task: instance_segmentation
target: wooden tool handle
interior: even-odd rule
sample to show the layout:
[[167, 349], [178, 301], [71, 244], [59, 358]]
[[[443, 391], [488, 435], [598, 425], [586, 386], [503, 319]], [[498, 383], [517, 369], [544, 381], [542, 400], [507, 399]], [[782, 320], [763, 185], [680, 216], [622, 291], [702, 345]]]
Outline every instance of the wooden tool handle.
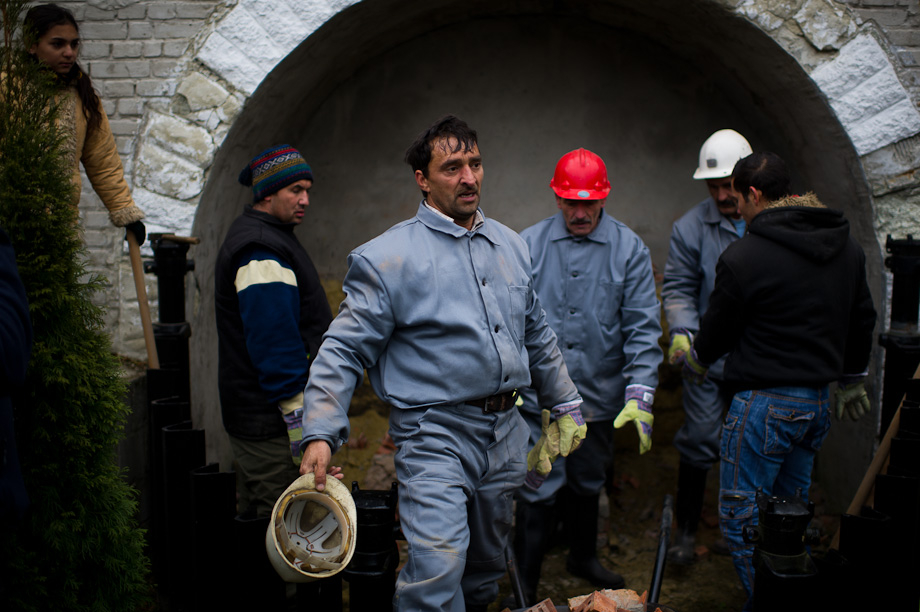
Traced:
[[155, 370], [160, 368], [150, 315], [149, 304], [147, 296], [139, 244], [135, 235], [130, 231], [126, 231], [132, 268], [139, 306], [148, 358], [148, 367]]

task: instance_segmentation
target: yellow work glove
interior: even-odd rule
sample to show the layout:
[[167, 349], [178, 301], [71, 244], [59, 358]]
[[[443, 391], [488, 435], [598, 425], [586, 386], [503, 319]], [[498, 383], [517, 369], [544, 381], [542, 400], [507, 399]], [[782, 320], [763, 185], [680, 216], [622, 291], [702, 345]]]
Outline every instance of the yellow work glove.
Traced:
[[626, 390], [626, 404], [614, 421], [614, 426], [617, 430], [630, 422], [634, 422], [639, 438], [640, 454], [644, 454], [651, 449], [652, 443], [651, 437], [654, 418], [651, 409], [654, 397], [654, 389], [643, 385], [629, 385]]
[[690, 350], [691, 342], [689, 334], [681, 332], [676, 332], [672, 335], [670, 345], [667, 356], [669, 364], [673, 365], [677, 363], [682, 355], [686, 354]]
[[689, 350], [683, 354], [678, 356], [677, 362], [681, 365], [683, 378], [697, 385], [701, 385], [706, 378], [708, 372], [709, 366], [699, 361], [695, 350], [692, 345]]
[[549, 410], [543, 409], [541, 417], [542, 435], [527, 456], [527, 462], [528, 472], [525, 478], [525, 485], [532, 489], [536, 490], [543, 482], [552, 469], [552, 464], [559, 455], [559, 430], [557, 424], [551, 421], [551, 414]]
[[870, 402], [864, 386], [864, 381], [860, 381], [848, 383], [839, 383], [835, 395], [835, 411], [838, 420], [842, 420], [845, 412], [850, 419], [855, 421], [871, 410]]
[[573, 405], [569, 404], [552, 408], [552, 413], [555, 418], [554, 424], [558, 427], [559, 435], [559, 455], [565, 457], [578, 448], [586, 437], [587, 426], [580, 410], [581, 400]]

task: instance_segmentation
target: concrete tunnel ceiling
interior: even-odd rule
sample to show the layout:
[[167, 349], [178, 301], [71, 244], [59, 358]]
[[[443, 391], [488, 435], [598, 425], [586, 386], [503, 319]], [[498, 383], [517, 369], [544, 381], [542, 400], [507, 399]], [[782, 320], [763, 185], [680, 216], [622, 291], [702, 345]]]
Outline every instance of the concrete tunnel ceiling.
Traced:
[[[310, 208], [297, 234], [325, 278], [340, 284], [349, 250], [414, 214], [420, 197], [402, 155], [414, 136], [448, 111], [466, 119], [479, 133], [485, 171], [482, 205], [487, 214], [519, 231], [556, 211], [548, 183], [560, 155], [582, 146], [599, 153], [608, 163], [612, 188], [606, 210], [638, 232], [650, 247], [656, 269], [663, 271], [672, 221], [707, 195], [704, 183], [692, 180], [700, 145], [714, 130], [730, 126], [746, 135], [755, 149], [773, 150], [790, 162], [796, 190], [814, 190], [827, 204], [844, 210], [867, 254], [871, 285], [877, 301], [883, 299], [880, 254], [874, 234], [869, 190], [854, 146], [821, 93], [797, 61], [760, 29], [716, 3], [704, 1], [516, 2], [498, 9], [493, 2], [398, 2], [394, 0], [366, 0], [336, 14], [279, 62], [250, 97], [215, 156], [198, 208], [194, 232], [202, 241], [195, 251], [197, 291], [191, 348], [197, 381], [192, 399], [197, 422], [208, 430], [209, 458], [228, 459], [216, 398], [217, 346], [213, 307], [213, 269], [218, 249], [229, 226], [250, 196], [237, 182], [238, 172], [257, 151], [284, 141], [301, 148], [316, 173]], [[854, 439], [842, 428], [836, 435], [852, 462], [871, 451], [871, 435]], [[847, 496], [854, 482], [837, 487]]]
[[548, 183], [558, 156], [582, 145], [606, 159], [613, 188], [606, 210], [642, 235], [659, 270], [663, 268], [671, 222], [706, 195], [705, 185], [691, 179], [700, 144], [713, 130], [731, 126], [746, 135], [755, 149], [775, 150], [795, 169], [796, 188], [813, 190], [854, 219], [856, 236], [874, 250], [868, 193], [856, 153], [826, 102], [797, 62], [756, 27], [711, 3], [647, 3], [640, 9], [612, 2], [589, 6], [578, 3], [522, 3], [516, 13], [483, 3], [458, 7], [446, 2], [413, 8], [410, 16], [398, 2], [360, 3], [338, 14], [282, 61], [255, 92], [217, 154], [198, 212], [198, 221], [218, 230], [217, 242], [240, 209], [225, 202], [245, 202], [246, 196], [234, 180], [239, 169], [259, 148], [286, 141], [303, 150], [317, 177], [309, 213], [298, 233], [323, 275], [342, 278], [347, 252], [414, 213], [420, 196], [401, 155], [416, 134], [438, 116], [450, 111], [467, 120], [479, 133], [486, 171], [482, 203], [487, 214], [518, 230], [556, 211]]

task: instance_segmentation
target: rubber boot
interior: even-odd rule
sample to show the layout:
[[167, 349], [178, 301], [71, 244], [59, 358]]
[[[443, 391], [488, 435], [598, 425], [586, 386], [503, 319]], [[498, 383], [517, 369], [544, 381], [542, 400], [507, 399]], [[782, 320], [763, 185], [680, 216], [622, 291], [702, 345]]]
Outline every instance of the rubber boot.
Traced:
[[[515, 518], [515, 527], [513, 543], [515, 558], [522, 585], [525, 600], [524, 607], [537, 604], [536, 591], [541, 572], [542, 564], [548, 545], [550, 534], [554, 524], [554, 509], [553, 505], [534, 504], [518, 501], [516, 505]], [[520, 607], [512, 595], [501, 602], [502, 606], [514, 609]]]
[[696, 534], [701, 514], [707, 475], [709, 470], [697, 467], [681, 461], [679, 468], [678, 482], [675, 509], [677, 528], [672, 545], [667, 552], [667, 561], [672, 564], [686, 566], [695, 562], [695, 552]]
[[571, 574], [587, 580], [595, 587], [609, 589], [620, 589], [626, 585], [622, 576], [603, 567], [597, 557], [598, 516], [599, 495], [573, 497], [568, 516], [565, 517], [569, 525], [570, 543], [570, 550], [565, 569]]

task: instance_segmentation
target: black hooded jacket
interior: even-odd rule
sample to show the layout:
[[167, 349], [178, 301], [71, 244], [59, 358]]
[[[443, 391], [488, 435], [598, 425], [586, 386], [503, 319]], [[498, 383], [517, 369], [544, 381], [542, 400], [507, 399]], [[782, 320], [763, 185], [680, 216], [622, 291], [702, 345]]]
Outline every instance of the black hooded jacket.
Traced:
[[728, 352], [723, 381], [734, 391], [788, 386], [819, 387], [839, 379], [844, 374], [861, 374], [867, 369], [876, 317], [866, 278], [864, 251], [849, 235], [849, 224], [841, 212], [825, 208], [813, 194], [779, 200], [752, 219], [748, 234], [728, 247], [719, 259], [714, 291], [693, 345], [701, 362], [709, 364]]

